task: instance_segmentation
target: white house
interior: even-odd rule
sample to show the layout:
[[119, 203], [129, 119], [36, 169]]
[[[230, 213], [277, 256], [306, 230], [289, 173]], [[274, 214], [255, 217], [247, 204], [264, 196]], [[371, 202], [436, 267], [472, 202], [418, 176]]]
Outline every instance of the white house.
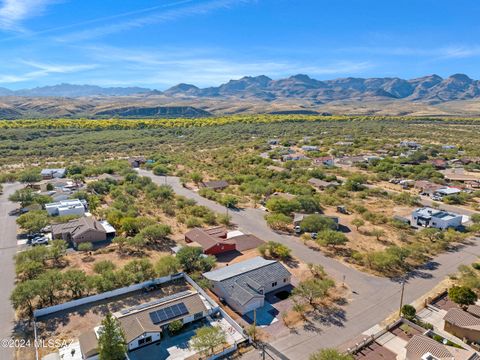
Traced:
[[51, 217], [52, 216], [76, 215], [83, 216], [87, 208], [87, 202], [84, 200], [74, 199], [69, 200], [63, 200], [58, 202], [45, 204], [45, 209]]
[[43, 179], [63, 178], [66, 174], [66, 169], [62, 168], [54, 169], [49, 168], [45, 169], [42, 169], [41, 171], [41, 175]]
[[435, 209], [427, 207], [419, 208], [412, 212], [412, 218], [415, 225], [426, 227], [431, 227], [439, 229], [458, 228], [462, 223], [462, 215], [457, 214]]
[[306, 145], [305, 145], [300, 148], [304, 151], [316, 151], [318, 150], [318, 146]]
[[[213, 309], [210, 303], [196, 291], [187, 290], [182, 292], [177, 293], [142, 304], [116, 312], [112, 315], [118, 319], [119, 324], [124, 332], [127, 345], [128, 352], [160, 341], [162, 337], [162, 332], [167, 328], [169, 323], [178, 320], [185, 324], [202, 319], [211, 313]], [[84, 359], [93, 360], [98, 358], [98, 342], [100, 326], [99, 326], [80, 335], [79, 340], [80, 346]]]
[[453, 187], [445, 187], [439, 189], [434, 192], [434, 195], [441, 197], [447, 196], [450, 195], [455, 195], [461, 192], [461, 190], [457, 188]]
[[313, 164], [315, 165], [322, 166], [333, 166], [334, 164], [334, 158], [331, 156], [323, 156], [325, 157], [320, 157], [313, 159]]
[[259, 256], [254, 258], [202, 274], [205, 278], [211, 281], [212, 285], [212, 291], [218, 296], [228, 303], [230, 307], [242, 315], [255, 309], [262, 307], [264, 303], [265, 294], [272, 292], [290, 284], [291, 278], [290, 272], [280, 263], [274, 260], [267, 260]]

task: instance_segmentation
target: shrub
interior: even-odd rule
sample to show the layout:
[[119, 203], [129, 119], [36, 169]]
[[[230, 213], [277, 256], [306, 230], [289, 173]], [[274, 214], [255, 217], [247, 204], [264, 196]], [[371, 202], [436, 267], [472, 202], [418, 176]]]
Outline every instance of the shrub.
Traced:
[[92, 250], [93, 248], [93, 244], [90, 242], [83, 242], [78, 245], [78, 250], [83, 252], [87, 252]]
[[480, 263], [473, 263], [472, 266], [474, 269], [479, 270], [480, 270]]
[[168, 328], [170, 332], [174, 334], [178, 332], [182, 329], [183, 325], [183, 322], [180, 320], [176, 320], [169, 323]]
[[336, 225], [335, 221], [330, 218], [317, 214], [313, 214], [305, 217], [303, 221], [299, 224], [302, 231], [307, 232], [317, 232], [330, 229], [331, 230], [335, 230], [337, 225]]
[[277, 242], [271, 241], [267, 243], [262, 245], [258, 248], [258, 250], [262, 256], [270, 256], [270, 257], [279, 259], [284, 260], [288, 259], [290, 256], [291, 250], [286, 246]]
[[416, 308], [411, 305], [407, 304], [402, 307], [401, 312], [404, 317], [409, 320], [413, 320], [415, 318], [416, 314]]
[[460, 305], [470, 305], [474, 304], [477, 300], [477, 296], [473, 290], [465, 286], [454, 286], [449, 289], [448, 293], [448, 297], [454, 302]]

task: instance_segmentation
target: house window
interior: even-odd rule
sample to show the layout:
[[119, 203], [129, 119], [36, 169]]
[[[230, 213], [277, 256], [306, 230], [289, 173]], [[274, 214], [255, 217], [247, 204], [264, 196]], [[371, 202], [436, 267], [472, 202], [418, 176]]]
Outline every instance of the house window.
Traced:
[[194, 320], [198, 320], [202, 318], [203, 318], [203, 312], [198, 312], [200, 313], [195, 313], [194, 316]]
[[152, 338], [153, 337], [149, 336], [145, 338], [145, 343], [149, 343], [152, 342]]
[[273, 287], [277, 286], [277, 282], [273, 282], [272, 284], [272, 288]]
[[287, 281], [286, 277], [285, 279], [284, 277], [283, 282], [286, 283]]
[[145, 339], [142, 338], [138, 340], [138, 345], [140, 346], [145, 344]]

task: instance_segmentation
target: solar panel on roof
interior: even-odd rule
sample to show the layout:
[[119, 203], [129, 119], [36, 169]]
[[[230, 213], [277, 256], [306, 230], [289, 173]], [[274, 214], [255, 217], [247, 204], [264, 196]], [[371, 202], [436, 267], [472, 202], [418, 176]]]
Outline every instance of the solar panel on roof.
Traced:
[[158, 317], [157, 312], [153, 312], [149, 313], [149, 314], [153, 324], [158, 324], [160, 321]]
[[188, 314], [188, 310], [184, 303], [180, 303], [164, 308], [165, 309], [160, 309], [149, 314], [153, 324], [158, 324], [183, 315]]

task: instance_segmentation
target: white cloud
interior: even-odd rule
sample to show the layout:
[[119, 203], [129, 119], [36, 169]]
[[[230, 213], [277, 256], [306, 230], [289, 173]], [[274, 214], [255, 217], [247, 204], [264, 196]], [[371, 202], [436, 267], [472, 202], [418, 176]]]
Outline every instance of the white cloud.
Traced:
[[47, 6], [58, 1], [56, 0], [0, 0], [0, 28], [8, 30], [24, 31], [20, 25], [23, 20], [36, 16], [38, 16], [42, 14]]
[[[253, 0], [212, 0], [202, 3], [192, 5], [182, 6], [190, 3], [194, 0], [181, 0], [175, 2], [166, 4], [156, 7], [150, 11], [149, 15], [138, 17], [124, 21], [118, 21], [108, 25], [96, 27], [84, 30], [62, 35], [55, 39], [59, 41], [72, 42], [86, 40], [100, 37], [133, 29], [156, 24], [189, 16], [205, 14], [209, 12], [223, 8], [228, 8], [238, 4], [251, 2]], [[123, 14], [115, 16], [118, 17], [123, 17]]]
[[18, 75], [4, 74], [0, 74], [0, 83], [14, 83], [23, 82], [40, 78], [46, 77], [52, 74], [68, 74], [80, 72], [94, 69], [99, 66], [95, 64], [51, 64], [41, 63], [33, 61], [24, 60], [20, 60], [19, 63], [25, 65], [30, 68], [34, 69], [30, 71], [24, 71]]

